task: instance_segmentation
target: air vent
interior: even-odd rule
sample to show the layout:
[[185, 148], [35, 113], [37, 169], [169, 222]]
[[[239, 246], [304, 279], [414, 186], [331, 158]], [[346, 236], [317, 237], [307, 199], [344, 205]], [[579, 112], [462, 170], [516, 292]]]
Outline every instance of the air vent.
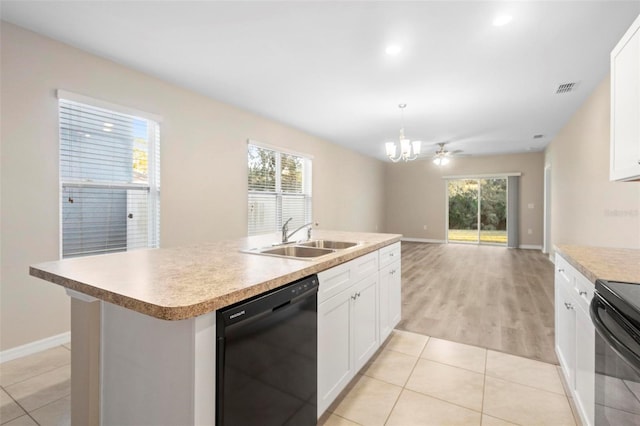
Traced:
[[542, 134], [537, 134], [533, 136], [533, 139], [540, 139], [544, 137], [544, 135]]
[[578, 82], [572, 82], [568, 83], [563, 83], [558, 86], [555, 93], [558, 94], [562, 94], [571, 92], [576, 90], [578, 85]]

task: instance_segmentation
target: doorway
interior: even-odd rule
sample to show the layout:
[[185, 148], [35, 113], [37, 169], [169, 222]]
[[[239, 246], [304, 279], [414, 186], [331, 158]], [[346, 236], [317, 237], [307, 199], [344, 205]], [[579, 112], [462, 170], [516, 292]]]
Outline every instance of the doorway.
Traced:
[[447, 241], [458, 243], [487, 244], [507, 246], [507, 177], [496, 177], [494, 178], [470, 179], [453, 179], [447, 181]]

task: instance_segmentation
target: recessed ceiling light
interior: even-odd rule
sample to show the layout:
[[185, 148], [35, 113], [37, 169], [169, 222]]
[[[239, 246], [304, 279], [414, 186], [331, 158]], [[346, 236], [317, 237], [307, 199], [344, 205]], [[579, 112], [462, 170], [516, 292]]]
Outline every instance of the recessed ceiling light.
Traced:
[[498, 15], [493, 21], [493, 25], [498, 27], [503, 26], [507, 24], [512, 20], [512, 16], [510, 15]]
[[388, 45], [385, 50], [386, 54], [391, 55], [389, 56], [394, 56], [398, 54], [402, 51], [402, 46], [398, 45]]

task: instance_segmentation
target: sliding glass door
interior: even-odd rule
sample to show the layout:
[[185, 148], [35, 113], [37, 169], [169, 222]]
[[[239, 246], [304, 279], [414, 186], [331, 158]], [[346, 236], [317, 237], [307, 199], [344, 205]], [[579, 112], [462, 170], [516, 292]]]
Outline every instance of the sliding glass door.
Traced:
[[507, 178], [486, 178], [484, 179], [461, 179], [448, 181], [448, 242], [458, 242], [492, 244], [506, 245], [507, 241]]
[[478, 180], [464, 179], [466, 180], [452, 180], [448, 181], [448, 225], [448, 240], [452, 242], [464, 242], [479, 243], [478, 224], [478, 197], [479, 193]]

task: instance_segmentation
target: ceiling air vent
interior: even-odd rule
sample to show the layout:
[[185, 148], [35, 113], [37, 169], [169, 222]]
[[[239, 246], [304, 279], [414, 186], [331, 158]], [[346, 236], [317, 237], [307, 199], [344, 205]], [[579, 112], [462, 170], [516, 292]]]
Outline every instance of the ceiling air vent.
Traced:
[[542, 134], [535, 134], [533, 137], [533, 139], [540, 139], [544, 137], [544, 135]]
[[562, 94], [571, 92], [576, 90], [578, 85], [578, 82], [571, 82], [569, 83], [565, 83], [559, 84], [557, 88], [555, 93], [558, 94]]

